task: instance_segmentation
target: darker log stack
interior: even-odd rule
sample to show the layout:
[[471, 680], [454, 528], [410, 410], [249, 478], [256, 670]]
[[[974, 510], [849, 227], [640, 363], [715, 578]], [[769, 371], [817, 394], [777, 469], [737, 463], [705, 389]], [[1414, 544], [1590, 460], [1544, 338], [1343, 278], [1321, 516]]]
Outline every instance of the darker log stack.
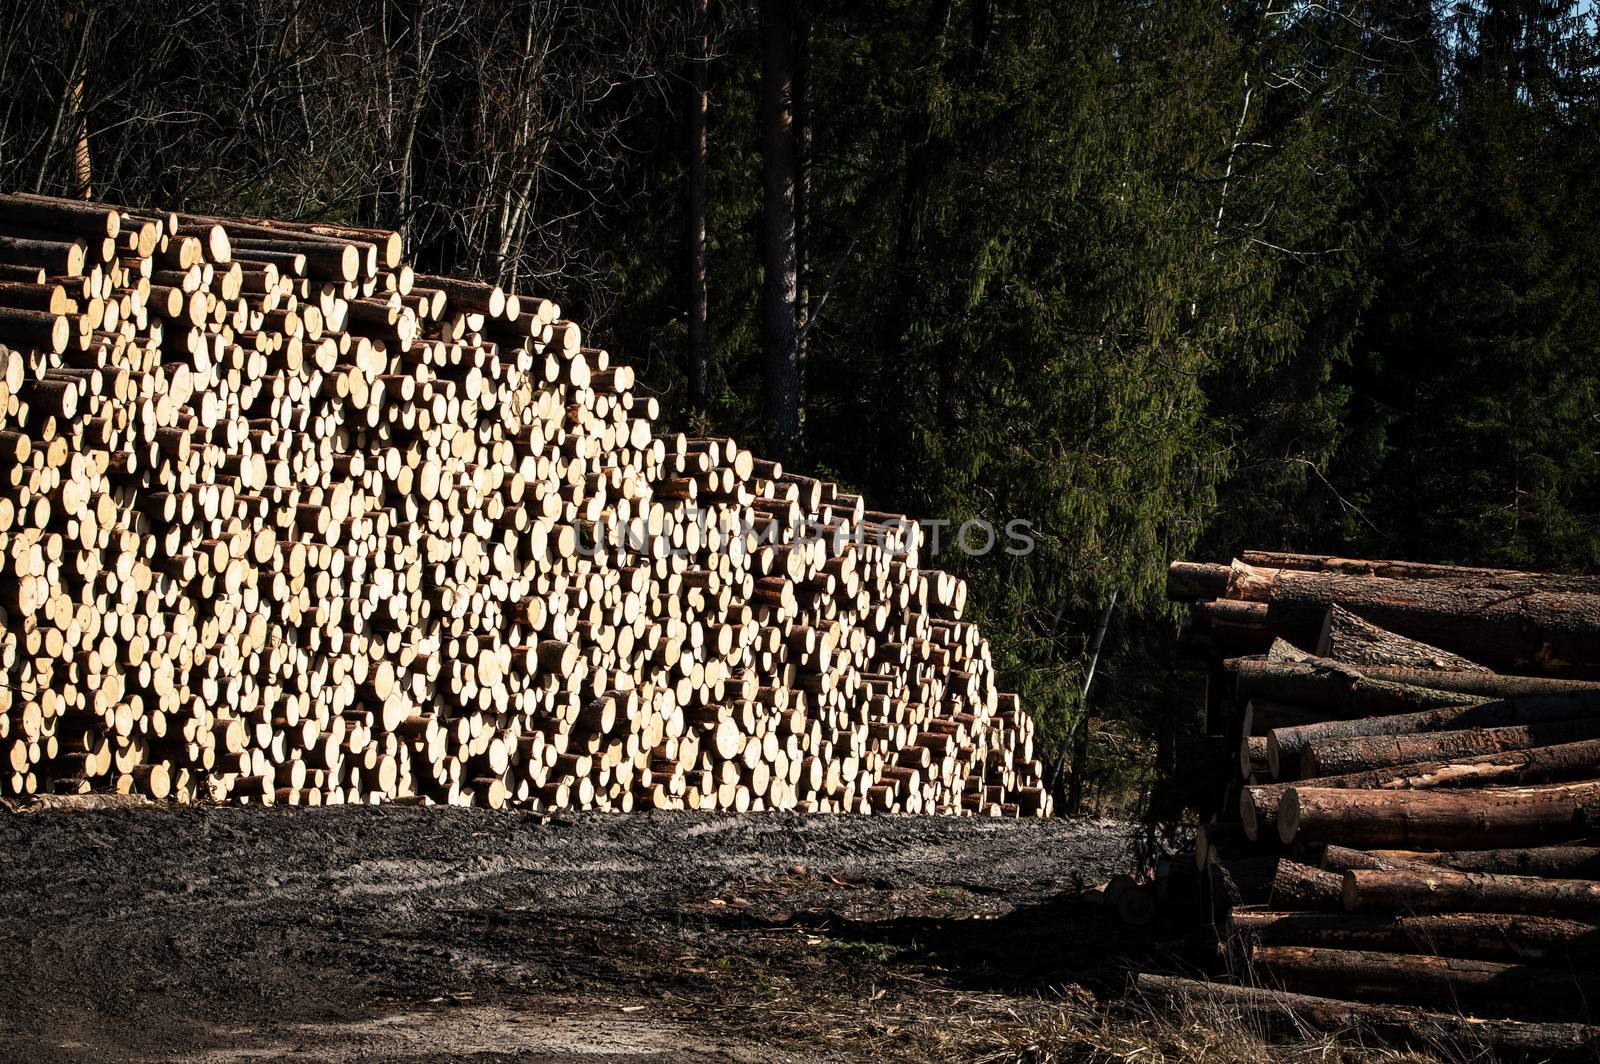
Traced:
[[923, 565], [919, 526], [833, 484], [788, 472], [727, 440], [659, 433], [656, 403], [552, 301], [469, 280], [415, 274], [392, 232], [145, 211], [25, 195], [0, 195], [0, 796], [108, 790], [186, 801], [307, 804], [386, 801], [599, 809], [668, 808], [1043, 815], [1048, 809], [1027, 712], [997, 687], [987, 641], [963, 615], [965, 585]]
[[1168, 596], [1189, 606], [1179, 632], [1180, 660], [1206, 672], [1206, 729], [1239, 755], [1226, 769], [1226, 796], [1197, 836], [1196, 857], [1233, 980], [1259, 989], [1227, 1001], [1305, 1018], [1326, 1015], [1391, 1031], [1398, 1015], [1412, 1015], [1412, 1028], [1463, 1032], [1502, 1051], [1595, 1054], [1600, 983], [1600, 681], [1600, 578], [1254, 551], [1226, 566], [1178, 562], [1169, 569]]

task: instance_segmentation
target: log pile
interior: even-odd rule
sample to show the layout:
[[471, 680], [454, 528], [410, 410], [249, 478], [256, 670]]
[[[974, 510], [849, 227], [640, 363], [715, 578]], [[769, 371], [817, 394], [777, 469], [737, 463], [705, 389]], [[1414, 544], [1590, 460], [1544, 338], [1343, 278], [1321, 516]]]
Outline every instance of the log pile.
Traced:
[[486, 283], [415, 273], [394, 233], [336, 226], [145, 211], [26, 195], [0, 195], [0, 710], [0, 794], [120, 792], [181, 801], [305, 804], [385, 801], [555, 808], [667, 808], [1045, 815], [1031, 721], [1015, 697], [998, 692], [988, 643], [964, 614], [965, 585], [922, 566], [918, 526], [832, 484], [786, 471], [727, 440], [658, 432], [656, 403], [549, 298], [512, 294]]
[[1238, 1006], [1393, 1029], [1397, 1016], [1411, 1015], [1416, 1026], [1469, 1032], [1495, 1046], [1595, 1053], [1594, 1003], [1600, 997], [1600, 768], [1600, 578], [1253, 551], [1228, 566], [1178, 562], [1169, 568], [1168, 597], [1188, 605], [1179, 632], [1180, 661], [1206, 673], [1206, 728], [1237, 754], [1223, 798], [1198, 834], [1195, 856], [1232, 981], [1254, 989], [1225, 998]]

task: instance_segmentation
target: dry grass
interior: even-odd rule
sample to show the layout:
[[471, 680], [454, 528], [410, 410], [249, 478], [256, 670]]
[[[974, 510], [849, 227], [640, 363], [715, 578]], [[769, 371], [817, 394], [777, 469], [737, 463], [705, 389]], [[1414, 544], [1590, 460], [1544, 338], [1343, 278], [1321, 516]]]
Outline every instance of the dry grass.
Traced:
[[1179, 1012], [1158, 1008], [1130, 999], [1103, 1006], [1079, 986], [1050, 999], [959, 991], [911, 977], [895, 977], [860, 1000], [779, 993], [763, 1001], [745, 1001], [714, 1008], [690, 1007], [700, 1020], [759, 1035], [770, 1045], [817, 1051], [832, 1059], [902, 1061], [911, 1064], [1219, 1064], [1278, 1064], [1291, 1061], [1322, 1064], [1457, 1064], [1495, 1059], [1489, 1053], [1441, 1047], [1435, 1052], [1404, 1050], [1362, 1040], [1352, 1031], [1337, 1036], [1305, 1029], [1292, 1037], [1272, 1036], [1232, 1008], [1212, 1001], [1194, 1000]]

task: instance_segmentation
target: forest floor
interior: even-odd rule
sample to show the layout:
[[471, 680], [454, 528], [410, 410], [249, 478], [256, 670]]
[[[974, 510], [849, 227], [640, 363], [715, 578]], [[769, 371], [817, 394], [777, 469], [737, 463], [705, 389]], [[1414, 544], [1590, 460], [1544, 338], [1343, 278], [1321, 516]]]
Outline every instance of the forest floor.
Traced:
[[[1157, 938], [1124, 930], [1110, 913], [1078, 902], [1078, 889], [1128, 868], [1134, 829], [1116, 822], [705, 814], [557, 815], [389, 807], [306, 810], [140, 808], [0, 814], [0, 1059], [36, 1061], [488, 1061], [674, 1064], [691, 1062], [1020, 1061], [1122, 1059], [1148, 1037], [1109, 1017], [1096, 995], [1116, 996], [1128, 969], [1166, 956]], [[1169, 1024], [1143, 1059], [1186, 1059], [1197, 1035]], [[1201, 1032], [1201, 1044], [1229, 1038], [1225, 1032]]]

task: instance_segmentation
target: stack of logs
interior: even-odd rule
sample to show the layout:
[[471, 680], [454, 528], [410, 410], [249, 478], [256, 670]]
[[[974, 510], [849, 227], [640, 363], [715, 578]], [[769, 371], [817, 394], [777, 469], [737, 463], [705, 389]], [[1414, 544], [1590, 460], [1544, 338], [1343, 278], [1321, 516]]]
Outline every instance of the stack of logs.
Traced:
[[[1228, 566], [1175, 562], [1169, 570], [1168, 597], [1191, 605], [1178, 639], [1184, 663], [1206, 670], [1208, 730], [1222, 737], [1217, 756], [1236, 761], [1220, 813], [1200, 830], [1195, 853], [1237, 987], [1208, 989], [1255, 1014], [1275, 1013], [1313, 1022], [1460, 1035], [1511, 1052], [1596, 1054], [1596, 1030], [1588, 1025], [1600, 1003], [1600, 775], [1600, 578], [1264, 552], [1251, 552]], [[1171, 994], [1182, 981], [1143, 978], [1152, 993]]]
[[963, 616], [965, 585], [920, 563], [919, 527], [829, 483], [787, 472], [726, 440], [657, 433], [657, 405], [549, 299], [509, 294], [492, 284], [414, 273], [392, 232], [127, 209], [21, 194], [0, 196], [0, 481], [0, 793], [125, 791], [160, 799], [302, 804], [391, 801], [495, 806], [1046, 814], [1030, 719], [1013, 696], [999, 693], [986, 640]]

